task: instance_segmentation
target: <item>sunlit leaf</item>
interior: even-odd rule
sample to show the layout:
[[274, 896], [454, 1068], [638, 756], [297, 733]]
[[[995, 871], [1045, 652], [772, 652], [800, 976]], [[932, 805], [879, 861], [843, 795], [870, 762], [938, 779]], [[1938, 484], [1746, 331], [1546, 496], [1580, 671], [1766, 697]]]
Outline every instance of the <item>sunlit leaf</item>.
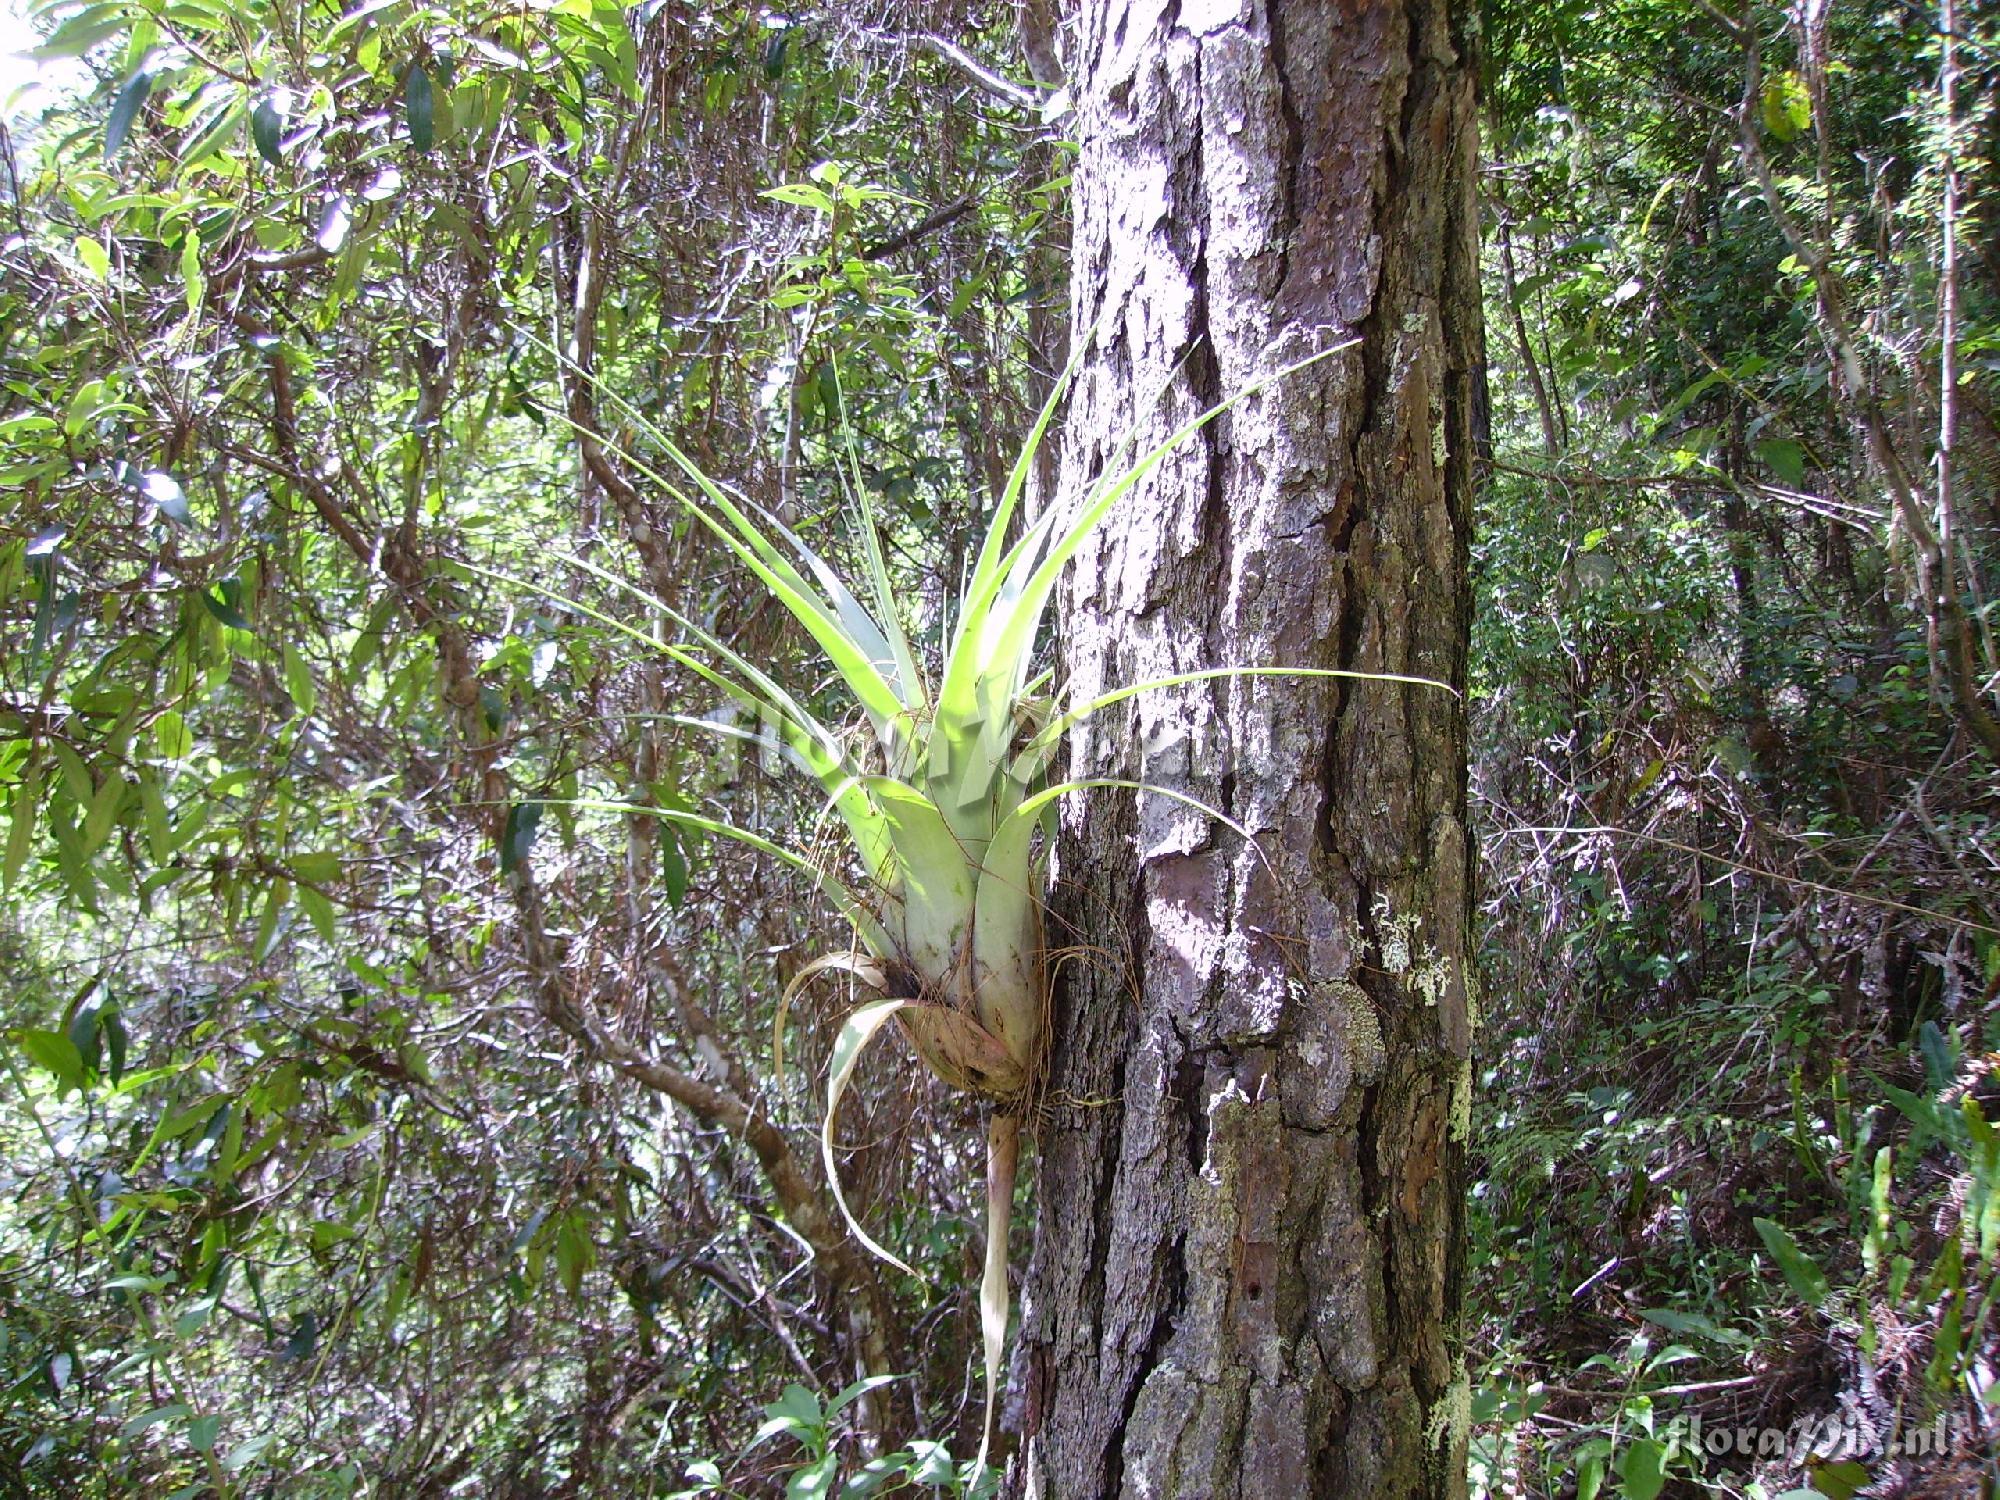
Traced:
[[324, 209], [314, 238], [319, 248], [329, 254], [338, 253], [347, 242], [352, 225], [353, 209], [351, 200], [344, 194], [337, 194], [330, 199]]
[[64, 1033], [37, 1029], [22, 1029], [14, 1033], [16, 1044], [29, 1059], [52, 1074], [63, 1091], [85, 1088], [87, 1079], [84, 1061], [75, 1043]]

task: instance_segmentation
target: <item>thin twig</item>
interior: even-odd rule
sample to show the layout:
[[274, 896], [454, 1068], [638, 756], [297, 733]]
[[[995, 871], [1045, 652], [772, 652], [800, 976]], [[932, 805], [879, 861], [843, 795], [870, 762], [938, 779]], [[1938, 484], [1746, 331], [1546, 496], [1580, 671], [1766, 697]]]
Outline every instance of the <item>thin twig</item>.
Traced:
[[1588, 826], [1535, 826], [1494, 830], [1494, 837], [1533, 835], [1628, 838], [1643, 841], [1717, 863], [1736, 872], [1859, 903], [1897, 911], [1937, 923], [2000, 937], [2000, 927], [1878, 896], [1873, 896], [1770, 870], [1661, 836], [1615, 826], [1592, 825]]

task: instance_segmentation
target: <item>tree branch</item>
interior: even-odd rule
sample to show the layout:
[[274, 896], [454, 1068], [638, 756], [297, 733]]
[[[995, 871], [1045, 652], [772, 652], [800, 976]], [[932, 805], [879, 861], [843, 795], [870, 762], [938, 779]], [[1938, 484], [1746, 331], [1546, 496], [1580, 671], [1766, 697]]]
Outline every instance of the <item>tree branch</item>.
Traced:
[[1033, 90], [1015, 83], [988, 69], [958, 46], [936, 35], [925, 33], [911, 38], [916, 44], [944, 59], [991, 96], [1020, 108], [1037, 111], [1041, 108], [1041, 97]]
[[968, 195], [936, 210], [906, 229], [863, 250], [863, 259], [881, 261], [914, 244], [963, 217], [975, 207], [976, 200]]

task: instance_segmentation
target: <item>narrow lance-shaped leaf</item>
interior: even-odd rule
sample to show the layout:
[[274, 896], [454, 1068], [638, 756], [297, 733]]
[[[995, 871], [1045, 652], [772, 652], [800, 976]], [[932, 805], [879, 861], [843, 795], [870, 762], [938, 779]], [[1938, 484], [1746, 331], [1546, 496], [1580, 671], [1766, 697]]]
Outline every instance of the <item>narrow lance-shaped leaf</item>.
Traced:
[[430, 152], [434, 141], [434, 95], [432, 82], [421, 62], [413, 61], [409, 66], [405, 81], [405, 116], [412, 143], [419, 152]]
[[[671, 496], [744, 561], [769, 588], [775, 578], [793, 598], [779, 597], [794, 614], [803, 606], [821, 626], [830, 626], [837, 635], [847, 633], [840, 609], [815, 595], [813, 587], [737, 503], [639, 408], [611, 389], [593, 381], [594, 390], [659, 447], [704, 496], [704, 505], [634, 454], [623, 455], [636, 472]], [[787, 530], [773, 520], [772, 527], [780, 531], [836, 593], [846, 594], [845, 585]], [[891, 665], [886, 641], [849, 639], [870, 661], [885, 666]], [[580, 378], [591, 380], [569, 357], [529, 332], [524, 337], [568, 366]], [[605, 441], [603, 436], [568, 418], [563, 418], [579, 435]], [[878, 643], [883, 649], [871, 652], [864, 648]]]
[[918, 712], [925, 706], [919, 672], [913, 652], [899, 618], [886, 559], [882, 551], [876, 516], [861, 469], [837, 365], [830, 360], [827, 367], [831, 372], [839, 410], [857, 531], [861, 537], [880, 628], [894, 657], [905, 703]]
[[[563, 559], [654, 609], [742, 674], [751, 687], [737, 683], [679, 646], [659, 640], [583, 602], [534, 581], [477, 565], [457, 564], [457, 570], [527, 589], [625, 636], [649, 650], [667, 655], [758, 714], [767, 714], [780, 730], [779, 746], [789, 759], [819, 780], [847, 824], [871, 876], [881, 879], [888, 845], [879, 817], [845, 766], [838, 740], [776, 682], [714, 635], [586, 558]], [[668, 720], [755, 743], [764, 743], [761, 735], [730, 725], [669, 714]]]
[[240, 578], [230, 577], [221, 580], [212, 588], [199, 591], [199, 598], [207, 612], [219, 622], [231, 628], [248, 631], [253, 628], [247, 618], [241, 613], [240, 604], [243, 593], [243, 585]]
[[[803, 734], [785, 734], [773, 739], [767, 733], [713, 720], [681, 715], [663, 715], [665, 721], [766, 749], [774, 744], [787, 761], [825, 786], [828, 806], [842, 817], [869, 877], [885, 882], [891, 877], [893, 849], [885, 819], [871, 801], [861, 778], [845, 772], [836, 762], [823, 761], [818, 743]], [[714, 679], [728, 691], [738, 692], [717, 675]]]
[[1775, 1221], [1762, 1217], [1753, 1219], [1753, 1225], [1795, 1293], [1811, 1306], [1821, 1305], [1830, 1293], [1830, 1287], [1824, 1273], [1814, 1260], [1800, 1248], [1786, 1229]]
[[[1102, 324], [1098, 324], [1077, 340], [1069, 362], [1053, 385], [1022, 444], [991, 518], [964, 592], [948, 658], [946, 685], [940, 687], [940, 704], [969, 692], [969, 678], [977, 656], [960, 654], [957, 642], [980, 631], [984, 613], [997, 593], [1006, 571], [1002, 560], [1010, 554], [1006, 535], [1041, 445]], [[969, 712], [969, 698], [957, 705]]]
[[0, 891], [10, 891], [29, 855], [40, 802], [41, 761], [31, 754], [20, 780], [14, 789], [10, 804], [9, 824], [4, 853], [0, 853]]
[[1066, 531], [1053, 541], [1035, 565], [1000, 634], [996, 654], [1002, 663], [1019, 661], [1031, 647], [1044, 608], [1065, 565], [1116, 503], [1162, 460], [1214, 420], [1263, 389], [1358, 343], [1352, 339], [1290, 364], [1248, 384], [1183, 425], [1113, 479], [1101, 484], [1095, 496], [1088, 498]]
[[[688, 500], [690, 511], [756, 574], [777, 601], [806, 628], [868, 714], [885, 743], [894, 740], [894, 726], [907, 708], [883, 673], [883, 656], [855, 638], [836, 610], [820, 600], [793, 567], [781, 558], [771, 562], [759, 549], [741, 540], [701, 507]], [[744, 518], [742, 526], [752, 532], [756, 529]]]
[[117, 155], [126, 141], [132, 127], [152, 88], [154, 77], [152, 66], [148, 63], [135, 70], [118, 92], [107, 119], [104, 154], [107, 160]]
[[[714, 481], [631, 403], [600, 384], [597, 391], [663, 449], [707, 499], [704, 506], [634, 456], [625, 456], [637, 472], [666, 491], [752, 570], [777, 600], [806, 627], [867, 713], [886, 747], [893, 750], [898, 741], [897, 726], [910, 708], [884, 671], [894, 675], [893, 655], [878, 637], [857, 641], [836, 606], [828, 603]], [[577, 432], [602, 439], [581, 425], [563, 417]], [[574, 362], [551, 350], [574, 370]], [[529, 335], [541, 348], [551, 347]]]

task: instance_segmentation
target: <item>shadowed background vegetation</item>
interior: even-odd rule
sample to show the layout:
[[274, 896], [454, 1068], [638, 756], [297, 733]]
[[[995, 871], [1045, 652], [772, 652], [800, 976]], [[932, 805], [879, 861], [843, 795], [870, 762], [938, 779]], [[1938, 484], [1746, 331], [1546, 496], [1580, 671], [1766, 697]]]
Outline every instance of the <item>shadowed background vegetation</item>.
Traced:
[[[979, 1440], [979, 1135], [975, 1108], [889, 1056], [865, 1062], [842, 1110], [848, 1201], [919, 1276], [872, 1265], [842, 1233], [820, 1175], [814, 1102], [843, 1002], [796, 1006], [783, 1087], [768, 1043], [776, 996], [846, 933], [800, 877], [684, 823], [578, 803], [652, 805], [812, 846], [820, 797], [680, 717], [730, 712], [711, 684], [607, 624], [657, 628], [632, 596], [559, 559], [585, 557], [729, 642], [825, 717], [846, 712], [803, 632], [655, 483], [654, 427], [856, 576], [839, 472], [849, 431], [913, 637], [931, 640], [1068, 343], [1061, 30], [1036, 6], [864, 3], [793, 12], [684, 3], [309, 7], [238, 0], [63, 0], [34, 19], [75, 82], [11, 112], [0, 170], [0, 962], [0, 1174], [0, 1493], [605, 1496], [950, 1487]], [[1988, 1483], [2000, 1157], [1987, 1016], [2000, 992], [1994, 635], [2000, 266], [1992, 175], [2000, 30], [1990, 12], [1884, 3], [1520, 5], [1488, 5], [1484, 194], [1493, 456], [1475, 555], [1476, 756], [1487, 915], [1468, 1341], [1475, 1387], [1474, 1492], [1482, 1494], [1967, 1494]], [[1689, 1435], [1832, 1418], [1880, 1435], [1948, 1419], [1945, 1453], [1845, 1464], [1703, 1450]], [[528, 573], [581, 609], [493, 581]]]

